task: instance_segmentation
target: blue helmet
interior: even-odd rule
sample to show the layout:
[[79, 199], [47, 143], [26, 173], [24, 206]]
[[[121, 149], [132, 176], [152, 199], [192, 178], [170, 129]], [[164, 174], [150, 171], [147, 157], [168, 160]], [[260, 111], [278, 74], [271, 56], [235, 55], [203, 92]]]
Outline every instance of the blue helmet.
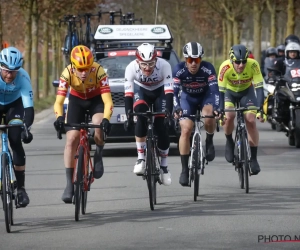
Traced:
[[23, 63], [23, 57], [20, 51], [14, 47], [10, 47], [3, 49], [0, 53], [0, 64], [11, 70], [16, 70], [22, 67]]

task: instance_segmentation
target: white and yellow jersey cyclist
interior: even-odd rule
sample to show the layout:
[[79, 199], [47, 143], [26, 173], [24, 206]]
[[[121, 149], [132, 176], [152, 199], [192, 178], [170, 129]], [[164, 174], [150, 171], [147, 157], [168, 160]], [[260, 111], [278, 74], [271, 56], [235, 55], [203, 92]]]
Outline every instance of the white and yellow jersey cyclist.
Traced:
[[[222, 63], [219, 70], [218, 82], [220, 93], [220, 109], [223, 110], [225, 105], [226, 109], [235, 107], [238, 101], [241, 107], [262, 107], [264, 99], [263, 86], [263, 77], [261, 73], [259, 63], [255, 60], [248, 57], [248, 49], [243, 45], [239, 44], [231, 47], [229, 54], [230, 59], [227, 60]], [[257, 147], [259, 138], [256, 123], [256, 116], [262, 122], [264, 121], [264, 117], [260, 117], [262, 113], [255, 110], [251, 110], [244, 113], [248, 133], [248, 137], [251, 150], [251, 171], [253, 176], [260, 172], [260, 167], [257, 161]], [[234, 129], [235, 112], [225, 112], [225, 118], [224, 131], [227, 139], [226, 144], [225, 157], [228, 162], [233, 162], [234, 152], [234, 142], [232, 137], [232, 133]]]
[[[62, 73], [57, 93], [56, 101], [54, 105], [54, 109], [57, 119], [54, 125], [58, 129], [62, 127], [65, 121], [68, 123], [74, 123], [79, 124], [85, 121], [85, 113], [88, 111], [93, 124], [100, 124], [104, 132], [109, 133], [110, 124], [109, 121], [113, 111], [113, 103], [109, 85], [108, 78], [102, 66], [94, 61], [92, 52], [85, 46], [80, 45], [73, 48], [70, 56], [71, 64], [66, 67]], [[66, 143], [64, 153], [64, 160], [66, 171], [67, 181], [67, 185], [62, 197], [62, 200], [66, 203], [72, 203], [73, 189], [72, 179], [74, 164], [74, 157], [79, 142], [80, 130], [70, 127], [66, 127]], [[94, 138], [96, 145], [96, 149], [94, 157], [94, 171], [93, 175], [97, 179], [103, 175], [104, 169], [102, 159], [102, 152], [104, 143], [101, 129], [95, 129]], [[70, 87], [69, 100], [66, 118], [63, 117], [63, 102]]]

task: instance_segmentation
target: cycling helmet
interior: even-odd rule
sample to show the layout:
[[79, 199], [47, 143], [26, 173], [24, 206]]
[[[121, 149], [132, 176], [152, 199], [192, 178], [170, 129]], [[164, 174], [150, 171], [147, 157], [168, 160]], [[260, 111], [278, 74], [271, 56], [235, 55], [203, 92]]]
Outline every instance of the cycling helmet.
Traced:
[[266, 51], [266, 56], [268, 57], [272, 55], [278, 56], [277, 55], [277, 49], [273, 47], [269, 47]]
[[137, 47], [136, 54], [136, 56], [138, 60], [146, 62], [149, 61], [153, 61], [157, 56], [157, 52], [153, 45], [152, 45], [148, 43], [144, 43]]
[[297, 59], [298, 57], [299, 59], [300, 51], [300, 44], [296, 42], [292, 42], [288, 43], [285, 49], [285, 55], [287, 59], [290, 59], [288, 53], [290, 51], [297, 51], [298, 53]]
[[73, 48], [71, 52], [71, 62], [74, 67], [78, 69], [87, 68], [88, 68], [93, 64], [94, 60], [93, 55], [91, 51], [88, 47], [82, 45], [78, 45]]
[[287, 36], [285, 40], [285, 46], [287, 46], [287, 44], [291, 42], [295, 42], [300, 44], [300, 40], [298, 36], [292, 34], [288, 36]]
[[229, 56], [231, 61], [237, 61], [246, 60], [248, 57], [248, 50], [244, 45], [240, 44], [236, 45], [233, 45], [230, 50], [229, 52]]
[[282, 45], [279, 45], [276, 47], [277, 51], [277, 55], [278, 53], [279, 52], [284, 52], [285, 50], [285, 45], [281, 44]]
[[204, 54], [204, 51], [202, 45], [196, 42], [188, 42], [183, 48], [183, 54], [185, 58], [189, 57], [194, 58], [198, 58], [199, 56], [201, 59]]
[[11, 70], [17, 70], [22, 67], [23, 63], [23, 57], [20, 51], [14, 47], [10, 47], [3, 49], [0, 53], [0, 64]]

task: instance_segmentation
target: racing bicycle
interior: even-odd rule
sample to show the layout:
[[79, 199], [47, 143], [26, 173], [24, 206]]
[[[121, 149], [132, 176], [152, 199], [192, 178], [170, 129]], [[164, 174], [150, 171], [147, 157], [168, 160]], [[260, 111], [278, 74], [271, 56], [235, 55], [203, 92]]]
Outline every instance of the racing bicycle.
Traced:
[[[66, 123], [62, 126], [66, 127], [80, 128], [80, 141], [76, 151], [74, 168], [73, 177], [74, 190], [73, 203], [75, 206], [75, 221], [78, 221], [80, 216], [80, 207], [82, 215], [86, 214], [87, 198], [87, 193], [90, 189], [91, 185], [94, 181], [93, 173], [94, 169], [93, 164], [91, 159], [89, 139], [89, 133], [88, 128], [101, 128], [101, 125], [95, 125], [88, 122], [89, 120], [87, 112], [85, 115], [85, 122], [80, 124], [72, 123]], [[62, 140], [61, 130], [57, 131], [57, 137]], [[103, 138], [106, 139], [106, 135], [103, 131]]]
[[[25, 132], [28, 134], [28, 130], [26, 124], [21, 120], [16, 119], [14, 122], [6, 125], [1, 122], [0, 129], [2, 131], [1, 138], [2, 146], [1, 159], [0, 166], [1, 164], [0, 173], [0, 193], [2, 200], [4, 213], [5, 217], [6, 230], [9, 234], [11, 231], [11, 227], [14, 223], [13, 214], [13, 200], [15, 200], [15, 204], [16, 208], [20, 208], [15, 192], [16, 186], [17, 188], [14, 170], [14, 166], [11, 153], [10, 152], [8, 144], [8, 129], [14, 127], [23, 127]], [[4, 120], [3, 116], [0, 120]]]
[[245, 190], [246, 193], [249, 193], [249, 176], [251, 176], [251, 153], [247, 134], [247, 130], [245, 122], [243, 113], [246, 111], [255, 110], [261, 110], [257, 107], [240, 107], [239, 101], [234, 109], [224, 109], [224, 112], [237, 112], [237, 123], [235, 135], [234, 150], [234, 160], [232, 164], [235, 166], [235, 169], [238, 173], [240, 188]]

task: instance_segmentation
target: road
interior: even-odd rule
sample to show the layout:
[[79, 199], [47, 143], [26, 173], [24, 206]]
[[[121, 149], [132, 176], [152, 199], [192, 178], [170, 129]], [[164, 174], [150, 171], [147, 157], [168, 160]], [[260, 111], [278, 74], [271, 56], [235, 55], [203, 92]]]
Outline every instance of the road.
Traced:
[[87, 214], [81, 217], [79, 222], [74, 221], [74, 206], [61, 201], [62, 192], [65, 186], [65, 174], [63, 164], [63, 156], [64, 140], [58, 140], [52, 126], [55, 117], [49, 112], [35, 122], [32, 131], [34, 135], [33, 143], [24, 146], [27, 153], [26, 186], [30, 199], [30, 204], [27, 208], [15, 210], [15, 224], [10, 235], [5, 232], [4, 213], [0, 211], [0, 249], [126, 249], [130, 250], [135, 249], [300, 249], [300, 242], [268, 242], [272, 240], [292, 240], [300, 238], [300, 229], [298, 219], [300, 208], [299, 192], [300, 188], [299, 149], [288, 146], [285, 135], [271, 130], [269, 124], [259, 124], [260, 136], [259, 161], [263, 172], [250, 178], [250, 193], [246, 194], [238, 186], [238, 177], [232, 166], [225, 161], [224, 154], [225, 137], [222, 132], [215, 134], [214, 140], [216, 151], [216, 159], [207, 165], [205, 175], [201, 177], [199, 201], [194, 202], [192, 188], [182, 187], [178, 182], [181, 166], [176, 146], [172, 145], [169, 161], [173, 181], [170, 187], [158, 186], [158, 204], [154, 211], [150, 211], [146, 182], [132, 173], [136, 157], [135, 144], [107, 144], [104, 153], [105, 174], [101, 179], [94, 182], [88, 195]]

